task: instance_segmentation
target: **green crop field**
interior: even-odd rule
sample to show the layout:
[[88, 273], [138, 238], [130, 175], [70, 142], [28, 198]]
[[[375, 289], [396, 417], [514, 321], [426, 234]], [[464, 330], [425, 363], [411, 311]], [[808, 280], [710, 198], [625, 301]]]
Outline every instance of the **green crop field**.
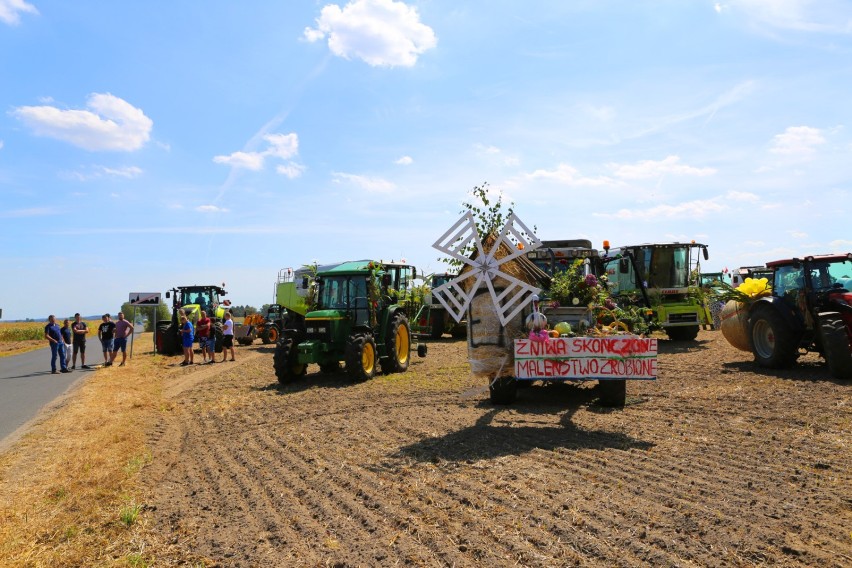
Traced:
[[[34, 340], [39, 340], [44, 338], [44, 328], [47, 322], [0, 322], [0, 342], [10, 342]], [[96, 334], [100, 320], [86, 321], [89, 328], [89, 335]], [[62, 320], [58, 320], [59, 325], [62, 326]]]

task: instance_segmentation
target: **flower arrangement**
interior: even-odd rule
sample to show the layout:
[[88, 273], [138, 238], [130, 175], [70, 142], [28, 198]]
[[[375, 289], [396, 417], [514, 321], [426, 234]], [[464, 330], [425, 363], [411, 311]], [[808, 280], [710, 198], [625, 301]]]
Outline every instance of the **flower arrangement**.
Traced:
[[720, 281], [718, 289], [712, 292], [713, 296], [719, 301], [726, 302], [731, 300], [749, 305], [757, 299], [771, 294], [772, 290], [767, 278], [754, 279], [752, 278], [746, 278], [738, 288], [734, 288], [729, 284]]
[[606, 276], [597, 277], [593, 274], [583, 275], [584, 259], [576, 259], [563, 271], [559, 272], [553, 276], [549, 292], [550, 301], [555, 302], [554, 307], [560, 306], [573, 307], [587, 307], [612, 303], [606, 284]]

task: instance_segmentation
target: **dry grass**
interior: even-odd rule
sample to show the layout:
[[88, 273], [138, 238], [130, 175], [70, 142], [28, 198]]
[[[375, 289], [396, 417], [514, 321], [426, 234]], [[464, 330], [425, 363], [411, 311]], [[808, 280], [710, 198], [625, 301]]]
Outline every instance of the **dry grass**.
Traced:
[[163, 359], [150, 355], [150, 333], [140, 336], [128, 367], [100, 369], [83, 383], [62, 409], [41, 422], [0, 459], [0, 556], [3, 566], [59, 566], [146, 565], [144, 553], [133, 540], [144, 508], [137, 490], [138, 473], [152, 457], [146, 446], [146, 433], [160, 408], [162, 373], [155, 372]]

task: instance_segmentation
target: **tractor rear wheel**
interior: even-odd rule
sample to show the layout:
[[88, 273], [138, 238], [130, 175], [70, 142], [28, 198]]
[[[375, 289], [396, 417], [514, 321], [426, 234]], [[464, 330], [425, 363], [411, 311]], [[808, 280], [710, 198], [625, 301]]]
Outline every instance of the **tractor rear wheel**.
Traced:
[[430, 322], [431, 330], [430, 337], [433, 339], [440, 339], [444, 333], [445, 327], [445, 312], [441, 309], [431, 308]]
[[669, 327], [665, 328], [666, 333], [671, 340], [680, 341], [695, 341], [699, 331], [699, 325], [695, 326], [687, 326]]
[[346, 371], [353, 381], [363, 381], [368, 380], [374, 377], [376, 373], [376, 365], [378, 361], [376, 345], [375, 341], [372, 335], [368, 333], [359, 333], [351, 335], [347, 342], [345, 356]]
[[155, 345], [158, 353], [163, 355], [170, 356], [180, 353], [180, 347], [178, 342], [177, 331], [172, 325], [166, 325], [164, 326], [158, 326], [158, 327], [155, 333]]
[[517, 394], [517, 382], [515, 378], [511, 376], [503, 376], [494, 379], [489, 386], [490, 399], [493, 404], [502, 405], [508, 405], [515, 401]]
[[298, 363], [298, 354], [292, 339], [284, 339], [276, 344], [275, 351], [273, 355], [273, 364], [278, 381], [282, 384], [287, 384], [305, 375], [307, 369], [307, 365]]
[[215, 353], [222, 353], [224, 346], [224, 335], [221, 324], [217, 323], [218, 324], [214, 324], [213, 332], [214, 336], [214, 349]]
[[600, 380], [598, 384], [598, 389], [600, 394], [599, 401], [600, 406], [609, 407], [624, 407], [626, 402], [626, 380]]
[[824, 314], [820, 316], [820, 333], [823, 350], [823, 354], [832, 376], [837, 379], [844, 380], [852, 380], [852, 346], [850, 346], [850, 337], [845, 323], [839, 314]]
[[387, 331], [386, 344], [386, 352], [387, 358], [382, 360], [382, 371], [386, 373], [394, 373], [403, 372], [408, 369], [410, 361], [411, 337], [409, 324], [405, 315], [401, 313], [397, 313], [392, 318]]
[[758, 307], [749, 319], [749, 337], [752, 351], [756, 361], [761, 367], [777, 369], [787, 368], [793, 365], [798, 357], [798, 342], [793, 332], [772, 306], [766, 306]]

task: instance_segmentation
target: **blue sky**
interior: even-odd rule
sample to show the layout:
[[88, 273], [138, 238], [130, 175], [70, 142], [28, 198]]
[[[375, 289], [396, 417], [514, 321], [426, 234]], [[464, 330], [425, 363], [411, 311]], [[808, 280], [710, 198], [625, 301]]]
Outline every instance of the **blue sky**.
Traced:
[[762, 263], [789, 255], [852, 251], [849, 207], [852, 178], [852, 3], [842, 0], [579, 0], [575, 1], [355, 0], [348, 2], [229, 2], [213, 0], [150, 3], [28, 0], [0, 0], [0, 256], [5, 276], [0, 282], [0, 304], [4, 319], [116, 311], [131, 291], [164, 291], [176, 285], [226, 282], [233, 304], [269, 303], [279, 268], [358, 258], [405, 259], [425, 272], [445, 270], [431, 244], [455, 222], [471, 188], [485, 181], [515, 204], [517, 215], [543, 239], [584, 238], [617, 246], [652, 241], [697, 241], [709, 244], [708, 271]]

